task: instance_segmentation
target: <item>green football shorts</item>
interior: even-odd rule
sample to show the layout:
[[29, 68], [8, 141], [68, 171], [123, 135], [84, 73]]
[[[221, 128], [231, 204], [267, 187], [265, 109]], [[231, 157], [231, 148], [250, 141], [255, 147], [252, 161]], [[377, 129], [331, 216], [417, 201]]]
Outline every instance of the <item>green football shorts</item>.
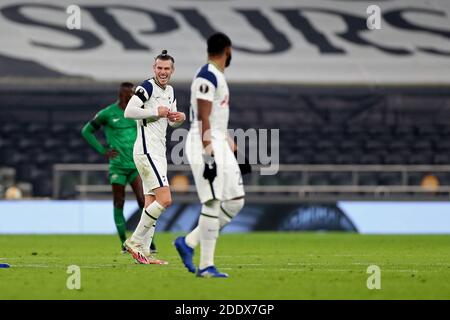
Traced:
[[138, 172], [136, 168], [130, 169], [115, 167], [110, 167], [109, 170], [109, 178], [110, 184], [114, 184], [125, 185], [128, 183], [132, 183], [136, 178], [138, 176]]

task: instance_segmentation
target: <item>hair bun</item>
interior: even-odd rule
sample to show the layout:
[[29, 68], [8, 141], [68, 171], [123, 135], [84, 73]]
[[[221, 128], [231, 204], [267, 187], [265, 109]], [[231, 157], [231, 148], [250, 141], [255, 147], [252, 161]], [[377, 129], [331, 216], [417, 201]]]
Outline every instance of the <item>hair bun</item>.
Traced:
[[162, 54], [161, 52], [162, 55], [167, 55], [168, 51], [166, 50], [162, 50]]

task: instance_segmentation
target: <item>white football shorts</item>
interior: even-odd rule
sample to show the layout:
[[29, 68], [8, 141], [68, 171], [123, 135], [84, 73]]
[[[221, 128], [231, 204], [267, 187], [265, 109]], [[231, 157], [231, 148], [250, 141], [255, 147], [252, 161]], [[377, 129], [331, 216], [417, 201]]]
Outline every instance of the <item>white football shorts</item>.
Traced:
[[144, 195], [154, 195], [153, 190], [157, 188], [165, 186], [169, 186], [167, 175], [167, 160], [165, 156], [159, 156], [147, 154], [134, 154], [133, 156], [136, 167], [142, 180], [143, 187], [143, 191]]
[[214, 152], [214, 157], [217, 169], [217, 175], [212, 184], [207, 179], [203, 178], [203, 174], [205, 166], [202, 155], [203, 149], [202, 143], [198, 131], [193, 132], [189, 131], [186, 141], [185, 152], [191, 168], [200, 202], [204, 203], [210, 200], [215, 199], [222, 201], [244, 196], [245, 195], [242, 177], [237, 161], [226, 139], [212, 139], [212, 145]]

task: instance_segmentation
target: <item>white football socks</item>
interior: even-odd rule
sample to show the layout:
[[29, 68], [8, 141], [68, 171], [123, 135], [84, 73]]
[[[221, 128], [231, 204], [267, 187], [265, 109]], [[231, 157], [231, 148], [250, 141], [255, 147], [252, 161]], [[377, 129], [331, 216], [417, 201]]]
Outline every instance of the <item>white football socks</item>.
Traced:
[[199, 268], [203, 269], [209, 266], [214, 266], [214, 255], [216, 244], [217, 239], [219, 231], [219, 222], [217, 217], [208, 217], [201, 215], [199, 219], [200, 239], [200, 261]]
[[200, 239], [200, 229], [198, 224], [190, 233], [186, 235], [185, 239], [186, 243], [189, 247], [194, 248], [198, 246]]
[[[219, 222], [220, 230], [230, 222], [238, 213], [242, 208], [244, 204], [244, 199], [227, 200], [220, 203], [220, 207]], [[197, 247], [200, 241], [200, 229], [198, 225], [185, 237], [186, 244], [190, 247], [193, 248]]]
[[156, 225], [156, 221], [144, 236], [143, 243], [144, 249], [149, 250], [149, 248], [152, 242], [155, 231]]
[[200, 261], [199, 268], [203, 269], [209, 266], [214, 266], [214, 254], [220, 226], [218, 217], [220, 210], [220, 202], [217, 200], [212, 200], [207, 203], [203, 205], [199, 221], [200, 254]]
[[136, 229], [131, 237], [131, 241], [141, 243], [143, 244], [145, 235], [150, 231], [157, 220], [162, 213], [166, 209], [157, 202], [158, 201], [153, 201], [148, 207], [143, 209], [140, 220], [136, 228]]

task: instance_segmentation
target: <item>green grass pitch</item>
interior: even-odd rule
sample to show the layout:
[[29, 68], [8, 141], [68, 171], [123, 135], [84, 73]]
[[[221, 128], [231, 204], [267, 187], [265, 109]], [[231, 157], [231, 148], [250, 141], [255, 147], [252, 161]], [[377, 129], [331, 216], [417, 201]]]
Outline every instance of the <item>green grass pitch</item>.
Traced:
[[[0, 263], [9, 263], [12, 268], [0, 269], [0, 299], [320, 299], [450, 299], [450, 235], [366, 235], [335, 233], [269, 233], [225, 234], [219, 238], [215, 263], [221, 270], [229, 273], [230, 279], [209, 279], [197, 278], [185, 270], [172, 244], [175, 234], [161, 233], [156, 236], [160, 258], [166, 259], [171, 263], [166, 266], [134, 264], [128, 254], [120, 254], [118, 240], [115, 236], [77, 235], [31, 235], [27, 236], [0, 235]], [[67, 290], [66, 281], [69, 276], [66, 272], [69, 265], [78, 265], [81, 270], [81, 290]], [[368, 290], [367, 285], [367, 268], [371, 264], [381, 268], [381, 290]]]

